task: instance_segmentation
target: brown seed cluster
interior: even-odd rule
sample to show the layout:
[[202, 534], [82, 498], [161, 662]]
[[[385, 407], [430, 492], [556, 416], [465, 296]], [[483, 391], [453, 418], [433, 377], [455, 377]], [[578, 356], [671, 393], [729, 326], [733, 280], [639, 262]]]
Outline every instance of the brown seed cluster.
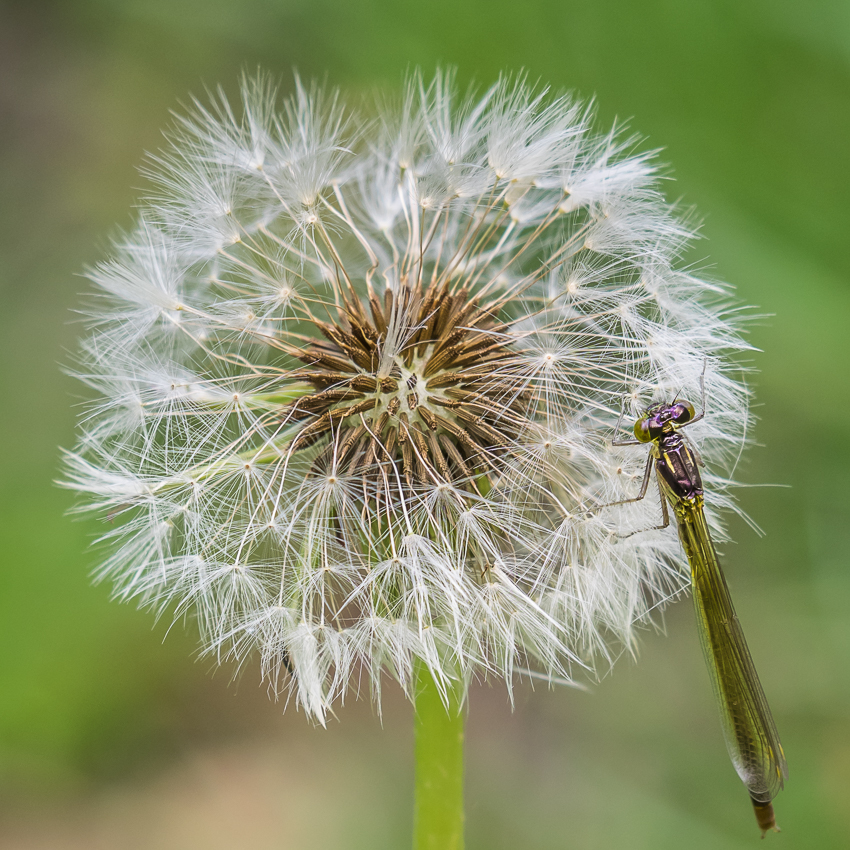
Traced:
[[[319, 445], [312, 469], [315, 474], [362, 474], [366, 491], [377, 492], [390, 462], [402, 473], [407, 485], [448, 482], [471, 491], [478, 490], [483, 476], [492, 480], [500, 456], [529, 426], [528, 416], [533, 394], [517, 370], [517, 354], [509, 335], [510, 325], [498, 318], [499, 301], [482, 304], [463, 287], [452, 289], [448, 282], [434, 283], [423, 292], [404, 284], [395, 293], [387, 289], [383, 302], [370, 292], [367, 307], [352, 292], [337, 309], [337, 321], [316, 323], [325, 340], [315, 340], [296, 355], [308, 368], [292, 373], [292, 379], [310, 383], [316, 390], [286, 408], [285, 420], [303, 425], [290, 445], [292, 451]], [[390, 353], [390, 336], [398, 340]]]

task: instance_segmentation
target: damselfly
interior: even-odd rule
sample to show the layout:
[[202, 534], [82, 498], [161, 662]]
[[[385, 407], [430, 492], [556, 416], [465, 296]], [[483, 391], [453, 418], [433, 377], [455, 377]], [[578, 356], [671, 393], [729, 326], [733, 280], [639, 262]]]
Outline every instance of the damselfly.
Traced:
[[689, 561], [699, 634], [719, 707], [728, 750], [734, 766], [748, 790], [763, 837], [769, 829], [778, 830], [771, 802], [787, 777], [787, 766], [777, 730], [730, 596], [704, 513], [704, 492], [699, 468], [702, 460], [678, 429], [702, 420], [705, 412], [704, 376], [701, 381], [703, 410], [698, 414], [689, 402], [677, 400], [652, 406], [634, 424], [634, 439], [613, 441], [618, 446], [651, 444], [639, 496], [613, 504], [635, 502], [644, 498], [654, 470], [661, 498], [663, 528], [669, 525], [668, 501], [675, 515], [680, 539]]

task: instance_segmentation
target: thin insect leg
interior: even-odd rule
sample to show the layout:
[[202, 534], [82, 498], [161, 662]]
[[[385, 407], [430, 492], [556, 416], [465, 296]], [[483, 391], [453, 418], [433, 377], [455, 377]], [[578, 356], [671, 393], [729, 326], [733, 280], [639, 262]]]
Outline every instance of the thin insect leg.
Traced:
[[622, 423], [622, 421], [625, 415], [626, 403], [628, 396], [623, 396], [621, 404], [621, 410], [615, 428], [615, 433], [619, 433]]
[[670, 517], [667, 502], [661, 488], [661, 481], [656, 473], [656, 481], [660, 498], [663, 521], [661, 525], [644, 528], [636, 530], [627, 534], [617, 534], [617, 538], [624, 539], [639, 533], [654, 530], [662, 530], [666, 528], [670, 525]]
[[[615, 439], [612, 441], [612, 445], [617, 446], [623, 446], [642, 445], [639, 441], [633, 438], [622, 440]], [[615, 429], [615, 434], [619, 434], [625, 413], [626, 403], [628, 396], [624, 396], [619, 417]]]
[[612, 502], [596, 506], [590, 513], [594, 513], [604, 508], [637, 502], [642, 500], [646, 495], [650, 478], [654, 457], [651, 452], [647, 457], [647, 461], [645, 465], [643, 480], [639, 494], [636, 497]]
[[704, 417], [706, 410], [706, 401], [705, 376], [708, 360], [705, 358], [703, 368], [700, 379], [701, 397], [701, 411], [689, 422], [685, 424], [689, 425], [693, 424], [699, 421]]
[[613, 440], [611, 444], [613, 446], [621, 447], [622, 446], [632, 446], [645, 445], [639, 441], [635, 439], [628, 439], [626, 440]]

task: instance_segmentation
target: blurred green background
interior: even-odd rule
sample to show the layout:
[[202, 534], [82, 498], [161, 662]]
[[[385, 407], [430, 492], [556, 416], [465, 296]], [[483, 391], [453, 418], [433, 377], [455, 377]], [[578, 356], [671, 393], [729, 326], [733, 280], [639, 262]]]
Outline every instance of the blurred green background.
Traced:
[[[411, 720], [409, 706], [391, 690], [382, 721], [366, 700], [345, 705], [328, 730], [314, 729], [300, 715], [269, 702], [252, 669], [235, 684], [196, 659], [192, 627], [168, 629], [149, 614], [108, 602], [109, 588], [88, 585], [94, 524], [69, 521], [70, 496], [54, 487], [60, 445], [72, 445], [78, 385], [61, 373], [81, 329], [72, 312], [87, 284], [77, 273], [102, 257], [114, 228], [130, 224], [143, 152], [155, 149], [177, 102], [220, 81], [232, 93], [240, 70], [262, 65], [290, 85], [292, 67], [357, 93], [397, 85], [409, 65], [457, 64], [460, 78], [488, 84], [507, 68], [598, 99], [601, 126], [625, 117], [673, 167], [668, 193], [695, 207], [706, 223], [692, 258], [736, 285], [740, 301], [770, 315], [752, 327], [759, 442], [736, 472], [742, 482], [787, 484], [790, 488], [741, 488], [740, 504], [767, 532], [762, 540], [737, 520], [724, 554], [730, 583], [786, 747], [792, 777], [775, 805], [784, 832], [767, 840], [784, 848], [846, 848], [850, 826], [850, 631], [848, 387], [850, 180], [850, 5], [844, 0], [595, 1], [555, 0], [348, 0], [78, 0], [0, 5], [0, 559], [0, 848], [383, 848], [408, 846], [411, 822]], [[759, 841], [746, 795], [727, 761], [688, 601], [667, 609], [666, 636], [646, 632], [639, 665], [626, 658], [591, 692], [521, 688], [513, 714], [501, 686], [477, 688], [471, 697], [468, 762], [469, 848], [743, 848]]]

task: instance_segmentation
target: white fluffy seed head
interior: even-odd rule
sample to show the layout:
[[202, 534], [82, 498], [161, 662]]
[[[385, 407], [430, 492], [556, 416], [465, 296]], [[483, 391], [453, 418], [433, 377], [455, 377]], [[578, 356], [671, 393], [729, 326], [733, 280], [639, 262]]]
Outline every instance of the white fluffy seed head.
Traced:
[[[457, 95], [451, 74], [438, 73], [430, 84], [413, 74], [398, 105], [383, 107], [376, 122], [346, 112], [338, 95], [300, 85], [283, 103], [266, 77], [245, 79], [238, 112], [220, 95], [178, 120], [167, 149], [151, 166], [156, 191], [144, 205], [136, 228], [90, 276], [99, 289], [80, 374], [99, 393], [83, 417], [80, 446], [68, 456], [68, 481], [113, 523], [104, 536], [111, 552], [97, 574], [114, 582], [117, 595], [198, 620], [206, 649], [220, 658], [259, 655], [262, 671], [276, 690], [287, 690], [319, 722], [365, 671], [376, 696], [386, 672], [409, 691], [415, 659], [425, 662], [440, 682], [496, 673], [510, 683], [517, 667], [561, 678], [611, 655], [611, 644], [632, 646], [634, 625], [688, 583], [673, 529], [621, 535], [658, 524], [658, 500], [594, 510], [638, 492], [646, 452], [611, 444], [624, 396], [629, 416], [677, 394], [697, 402], [703, 370], [710, 405], [691, 435], [715, 470], [737, 458], [748, 428], [747, 395], [722, 358], [742, 347], [722, 288], [677, 267], [677, 257], [692, 235], [659, 195], [652, 156], [629, 154], [633, 141], [594, 133], [588, 107], [506, 77], [480, 97]], [[730, 505], [722, 475], [708, 475], [716, 508]]]

